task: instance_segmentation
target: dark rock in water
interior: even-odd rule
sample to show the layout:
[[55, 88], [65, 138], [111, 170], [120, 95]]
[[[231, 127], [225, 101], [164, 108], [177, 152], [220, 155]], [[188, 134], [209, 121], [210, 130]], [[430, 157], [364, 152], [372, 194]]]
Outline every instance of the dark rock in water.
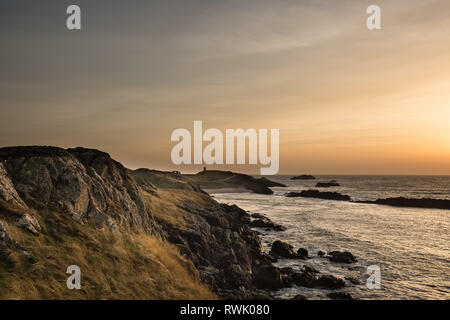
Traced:
[[300, 273], [294, 273], [290, 274], [290, 278], [292, 282], [299, 286], [310, 288], [314, 288], [317, 287], [317, 276], [313, 273], [307, 271], [303, 271]]
[[423, 208], [446, 209], [450, 209], [450, 200], [442, 199], [435, 199], [425, 198], [415, 199], [400, 197], [395, 198], [378, 199], [374, 201], [354, 201], [357, 203], [378, 204], [382, 205], [386, 205], [398, 207], [404, 207]]
[[282, 231], [286, 230], [286, 228], [280, 225], [273, 223], [270, 219], [266, 218], [261, 218], [263, 219], [258, 219], [251, 222], [249, 225], [251, 227], [268, 228], [269, 230], [271, 229], [277, 231]]
[[314, 176], [310, 175], [299, 175], [297, 176], [291, 177], [291, 180], [315, 180], [316, 178]]
[[273, 243], [271, 249], [269, 253], [273, 256], [276, 257], [292, 259], [296, 259], [301, 258], [298, 254], [294, 252], [293, 246], [284, 242], [278, 240], [274, 242]]
[[258, 213], [255, 213], [251, 214], [251, 217], [256, 219], [260, 219], [267, 218], [263, 215]]
[[352, 277], [345, 277], [345, 279], [349, 281], [349, 282], [353, 284], [358, 285], [361, 283], [359, 279]]
[[322, 251], [318, 251], [318, 255], [319, 257], [323, 257], [327, 254], [326, 253]]
[[321, 273], [318, 270], [310, 266], [304, 265], [302, 268], [302, 270], [310, 273]]
[[259, 268], [256, 272], [254, 276], [254, 280], [255, 286], [259, 289], [276, 290], [284, 287], [288, 284], [284, 276], [279, 269], [271, 265], [266, 265]]
[[344, 280], [331, 275], [325, 275], [319, 276], [314, 272], [309, 271], [304, 269], [301, 273], [294, 273], [288, 274], [292, 282], [299, 286], [310, 288], [336, 289], [340, 288], [345, 287], [345, 282]]
[[338, 182], [337, 184], [337, 181], [333, 180], [332, 181], [326, 182], [318, 182], [316, 185], [316, 187], [320, 187], [324, 188], [331, 187], [336, 187], [340, 186]]
[[349, 201], [351, 200], [350, 196], [341, 194], [336, 192], [323, 192], [316, 190], [304, 190], [306, 191], [296, 192], [290, 192], [284, 195], [287, 197], [298, 197], [315, 198], [328, 200]]
[[328, 297], [334, 300], [354, 300], [354, 299], [349, 293], [343, 292], [332, 292], [328, 294]]
[[328, 253], [330, 261], [340, 263], [352, 263], [357, 262], [356, 258], [349, 252], [345, 251], [346, 252], [335, 251], [333, 251]]
[[303, 301], [308, 300], [306, 297], [300, 294], [299, 294], [295, 296], [290, 300], [301, 300]]
[[298, 256], [302, 258], [303, 259], [307, 259], [308, 257], [308, 250], [303, 248], [299, 248], [297, 251]]
[[295, 272], [293, 268], [291, 267], [282, 267], [284, 268], [280, 268], [280, 271], [284, 274], [290, 275], [294, 273]]
[[329, 289], [336, 289], [340, 288], [345, 287], [345, 282], [344, 280], [331, 275], [322, 275], [317, 279], [316, 283], [316, 287], [324, 288]]

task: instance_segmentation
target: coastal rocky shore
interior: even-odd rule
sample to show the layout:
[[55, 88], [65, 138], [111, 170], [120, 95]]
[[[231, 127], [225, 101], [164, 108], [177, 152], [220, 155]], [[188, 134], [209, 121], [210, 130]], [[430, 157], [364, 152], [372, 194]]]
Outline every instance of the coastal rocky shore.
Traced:
[[442, 199], [420, 198], [410, 198], [398, 197], [382, 199], [373, 200], [358, 201], [352, 200], [350, 196], [346, 195], [336, 192], [325, 192], [313, 189], [309, 189], [298, 192], [289, 192], [284, 195], [287, 197], [295, 197], [314, 198], [326, 200], [345, 201], [356, 203], [369, 204], [385, 205], [399, 207], [421, 208], [442, 209], [450, 209], [450, 200]]
[[194, 175], [183, 175], [204, 189], [215, 189], [238, 188], [244, 188], [253, 192], [261, 194], [274, 194], [270, 187], [286, 187], [286, 185], [272, 181], [264, 177], [259, 178], [255, 178], [246, 174], [236, 173], [230, 171], [208, 170], [206, 169]]
[[[229, 178], [232, 185], [243, 183], [246, 188], [263, 193], [269, 193], [265, 188], [278, 184], [266, 179], [257, 179], [244, 175], [214, 171], [186, 177], [177, 172], [165, 172], [147, 169], [129, 170], [105, 153], [97, 150], [81, 148], [67, 149], [34, 146], [30, 147], [10, 147], [0, 149], [0, 268], [3, 274], [0, 296], [18, 298], [66, 298], [65, 269], [69, 264], [80, 264], [85, 273], [83, 277], [87, 289], [72, 293], [78, 298], [155, 298], [205, 298], [218, 297], [230, 299], [271, 299], [273, 290], [296, 285], [298, 286], [337, 289], [345, 287], [345, 281], [331, 275], [322, 275], [306, 267], [301, 272], [274, 267], [273, 262], [281, 258], [308, 260], [308, 251], [300, 248], [296, 251], [286, 243], [273, 243], [271, 253], [265, 253], [257, 229], [262, 228], [283, 232], [284, 228], [262, 215], [249, 213], [234, 205], [220, 204], [201, 189], [206, 176]], [[109, 272], [116, 274], [107, 282], [101, 282], [103, 276]], [[332, 261], [332, 253], [323, 256]], [[35, 278], [35, 282], [30, 282], [29, 277]], [[143, 244], [151, 244], [143, 249]]]

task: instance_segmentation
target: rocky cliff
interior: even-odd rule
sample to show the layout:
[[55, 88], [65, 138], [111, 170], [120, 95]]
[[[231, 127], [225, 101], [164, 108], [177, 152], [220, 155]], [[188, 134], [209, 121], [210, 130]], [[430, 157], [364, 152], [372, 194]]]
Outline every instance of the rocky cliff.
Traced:
[[[126, 284], [120, 282], [119, 272], [127, 274], [126, 279], [132, 278], [143, 279], [147, 275], [157, 274], [169, 268], [159, 261], [172, 261], [179, 273], [187, 272], [193, 283], [198, 279], [201, 283], [197, 285], [173, 283], [173, 287], [182, 286], [197, 298], [205, 296], [204, 284], [219, 296], [233, 298], [267, 297], [267, 292], [260, 291], [274, 285], [261, 284], [261, 275], [268, 272], [275, 275], [275, 281], [282, 282], [282, 275], [276, 271], [262, 251], [262, 247], [256, 231], [251, 230], [248, 225], [250, 221], [249, 215], [238, 207], [219, 204], [203, 191], [195, 182], [179, 174], [143, 169], [133, 171], [126, 168], [106, 153], [96, 150], [81, 148], [69, 149], [33, 146], [29, 147], [10, 147], [0, 149], [0, 269], [4, 268], [8, 276], [1, 280], [5, 287], [18, 287], [18, 273], [22, 270], [27, 270], [32, 278], [50, 277], [49, 281], [64, 292], [64, 267], [55, 267], [56, 262], [64, 264], [74, 253], [92, 275], [87, 277], [91, 287], [102, 285], [109, 287], [107, 296], [103, 296], [103, 288], [95, 288], [77, 297], [114, 298], [121, 297], [118, 287], [133, 289], [132, 298], [148, 298], [149, 293], [141, 288], [142, 283], [123, 279]], [[34, 288], [38, 297], [61, 298], [54, 289], [46, 288], [44, 284], [37, 286], [34, 281], [30, 286]], [[114, 273], [116, 284], [98, 284], [96, 270], [103, 276], [108, 272]], [[27, 282], [23, 280], [23, 293], [15, 293], [14, 297], [27, 297]], [[161, 294], [149, 297], [163, 298], [174, 298]], [[148, 249], [142, 245], [149, 242], [155, 244]], [[148, 285], [150, 289], [158, 279], [152, 279]], [[178, 276], [174, 274], [166, 277], [168, 281]], [[55, 273], [43, 273], [52, 269]], [[155, 250], [161, 246], [167, 249]]]

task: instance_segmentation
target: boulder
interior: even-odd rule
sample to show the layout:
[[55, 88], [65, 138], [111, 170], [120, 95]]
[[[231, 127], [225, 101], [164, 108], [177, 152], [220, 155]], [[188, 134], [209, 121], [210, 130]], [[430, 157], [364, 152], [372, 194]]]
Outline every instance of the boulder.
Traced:
[[299, 176], [295, 176], [291, 177], [291, 180], [312, 180], [317, 179], [313, 176], [311, 175], [297, 175]]
[[282, 258], [295, 259], [299, 258], [299, 255], [294, 251], [293, 246], [284, 242], [278, 240], [272, 243], [271, 249], [269, 253], [273, 256]]
[[349, 264], [352, 263], [357, 262], [356, 258], [349, 252], [345, 251], [343, 252], [337, 251], [333, 251], [328, 253], [328, 257], [330, 260], [330, 261], [338, 263], [345, 263]]
[[284, 276], [279, 269], [271, 265], [265, 265], [258, 268], [254, 276], [254, 280], [255, 286], [259, 289], [277, 290], [286, 286], [287, 282]]
[[250, 227], [254, 227], [265, 228], [271, 229], [277, 231], [282, 231], [286, 230], [286, 228], [280, 225], [273, 223], [270, 219], [266, 218], [260, 218], [262, 219], [257, 219], [253, 221], [249, 224]]
[[339, 184], [336, 180], [331, 180], [333, 181], [325, 182], [318, 182], [316, 185], [316, 187], [328, 188], [329, 187], [337, 187], [341, 186]]
[[265, 216], [259, 213], [255, 213], [251, 214], [251, 217], [257, 219], [262, 219], [266, 218]]
[[302, 270], [310, 273], [321, 273], [318, 270], [310, 266], [306, 265], [304, 265], [303, 267], [302, 265]]
[[308, 250], [303, 248], [299, 248], [297, 251], [298, 256], [302, 259], [307, 259], [308, 257]]
[[350, 196], [346, 195], [343, 195], [337, 192], [323, 192], [316, 190], [303, 190], [305, 191], [297, 192], [290, 192], [284, 195], [287, 197], [298, 197], [315, 198], [327, 200], [347, 201], [351, 200]]
[[290, 278], [296, 285], [309, 288], [337, 289], [345, 286], [345, 281], [332, 275], [320, 275], [322, 276], [317, 275], [317, 270], [312, 271], [304, 268], [301, 272], [297, 273], [289, 273]]
[[331, 289], [338, 289], [344, 287], [345, 287], [345, 281], [332, 275], [323, 275], [319, 277], [318, 277], [315, 283], [316, 287], [320, 288]]

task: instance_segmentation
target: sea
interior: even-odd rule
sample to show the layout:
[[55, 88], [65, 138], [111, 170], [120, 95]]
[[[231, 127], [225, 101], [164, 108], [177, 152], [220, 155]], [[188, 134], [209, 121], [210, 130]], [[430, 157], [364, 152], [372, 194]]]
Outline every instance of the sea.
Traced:
[[[394, 197], [450, 199], [450, 176], [342, 176], [328, 175], [316, 176], [317, 180], [291, 180], [291, 176], [270, 176], [271, 180], [285, 184], [288, 187], [274, 187], [274, 195], [264, 195], [247, 192], [212, 193], [217, 201], [230, 204], [235, 204], [252, 213], [261, 213], [276, 223], [285, 226], [288, 230], [280, 232], [254, 228], [261, 233], [261, 238], [266, 252], [270, 251], [270, 244], [277, 240], [289, 243], [296, 249], [301, 247], [308, 250], [310, 258], [306, 260], [280, 259], [275, 265], [281, 267], [289, 266], [297, 270], [307, 265], [317, 269], [322, 274], [331, 274], [346, 280], [346, 288], [334, 291], [350, 293], [356, 299], [383, 299], [396, 300], [419, 299], [450, 299], [450, 210], [394, 207], [389, 206], [307, 198], [289, 198], [284, 195], [288, 192], [315, 189], [316, 182], [336, 180], [341, 186], [323, 189], [323, 191], [334, 191], [351, 196], [352, 200], [373, 200]], [[310, 299], [328, 299], [328, 294], [334, 290], [314, 289], [294, 286], [274, 292], [274, 296], [281, 299], [288, 299], [300, 294]], [[335, 250], [351, 252], [358, 261], [353, 264], [334, 263], [325, 258], [318, 256], [318, 251], [330, 252]], [[379, 286], [374, 285], [374, 277], [378, 277]], [[378, 268], [379, 275], [369, 272]]]

